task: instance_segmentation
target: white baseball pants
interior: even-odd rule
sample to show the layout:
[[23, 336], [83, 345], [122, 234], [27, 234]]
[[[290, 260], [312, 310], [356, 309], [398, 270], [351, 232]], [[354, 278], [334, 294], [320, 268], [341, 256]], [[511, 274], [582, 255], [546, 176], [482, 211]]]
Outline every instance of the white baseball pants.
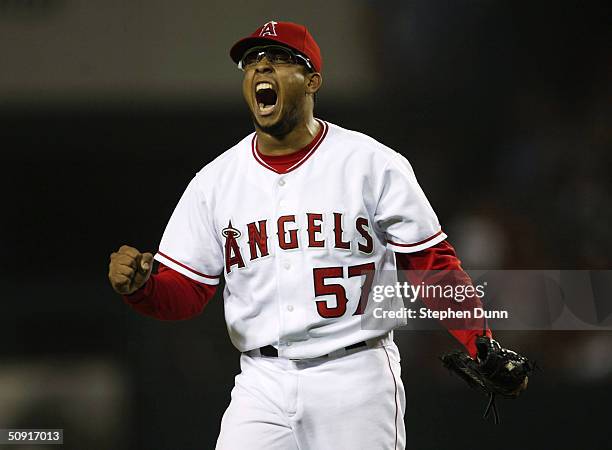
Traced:
[[324, 357], [305, 360], [290, 360], [283, 358], [241, 355], [241, 373], [236, 376], [230, 404], [223, 417], [216, 450], [405, 450], [405, 430], [404, 426], [405, 394], [400, 375], [400, 357], [396, 346], [392, 341], [383, 346], [355, 350], [339, 357]]

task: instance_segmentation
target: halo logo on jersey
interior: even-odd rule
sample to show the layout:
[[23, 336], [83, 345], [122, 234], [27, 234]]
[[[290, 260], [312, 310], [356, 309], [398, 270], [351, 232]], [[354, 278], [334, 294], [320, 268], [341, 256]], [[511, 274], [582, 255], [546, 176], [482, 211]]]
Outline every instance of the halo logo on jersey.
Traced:
[[225, 256], [226, 272], [229, 273], [233, 265], [237, 265], [240, 269], [245, 266], [237, 240], [243, 235], [240, 231], [232, 226], [231, 220], [230, 220], [227, 227], [223, 229], [221, 234], [225, 239]]
[[264, 24], [260, 33], [260, 36], [277, 36], [275, 26], [278, 22], [274, 21], [270, 21], [265, 24]]

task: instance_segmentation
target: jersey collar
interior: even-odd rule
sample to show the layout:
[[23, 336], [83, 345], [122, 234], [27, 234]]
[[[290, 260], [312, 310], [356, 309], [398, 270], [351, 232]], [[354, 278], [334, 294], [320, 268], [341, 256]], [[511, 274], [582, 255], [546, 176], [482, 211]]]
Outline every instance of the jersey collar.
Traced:
[[274, 156], [269, 156], [261, 154], [257, 147], [257, 136], [255, 133], [252, 139], [252, 153], [256, 161], [265, 168], [279, 174], [284, 174], [293, 171], [303, 164], [316, 150], [324, 139], [328, 130], [328, 124], [324, 121], [316, 119], [321, 126], [319, 132], [311, 142], [305, 147], [295, 152], [288, 155]]

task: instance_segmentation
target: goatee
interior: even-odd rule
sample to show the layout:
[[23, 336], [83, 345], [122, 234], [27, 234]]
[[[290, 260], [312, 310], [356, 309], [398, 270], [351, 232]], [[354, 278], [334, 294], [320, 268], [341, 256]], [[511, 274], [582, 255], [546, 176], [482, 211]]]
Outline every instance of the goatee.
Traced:
[[281, 140], [295, 128], [298, 124], [300, 122], [299, 111], [297, 107], [293, 106], [274, 124], [269, 126], [263, 126], [258, 123], [255, 115], [250, 111], [254, 125], [258, 129], [280, 140]]

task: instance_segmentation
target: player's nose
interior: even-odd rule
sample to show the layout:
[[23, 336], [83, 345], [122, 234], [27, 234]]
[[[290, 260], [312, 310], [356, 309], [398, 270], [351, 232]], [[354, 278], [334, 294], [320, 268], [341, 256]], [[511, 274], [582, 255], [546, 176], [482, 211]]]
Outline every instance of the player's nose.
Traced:
[[269, 60], [268, 60], [266, 56], [263, 56], [257, 63], [255, 67], [255, 71], [259, 73], [265, 73], [273, 71], [273, 67]]

